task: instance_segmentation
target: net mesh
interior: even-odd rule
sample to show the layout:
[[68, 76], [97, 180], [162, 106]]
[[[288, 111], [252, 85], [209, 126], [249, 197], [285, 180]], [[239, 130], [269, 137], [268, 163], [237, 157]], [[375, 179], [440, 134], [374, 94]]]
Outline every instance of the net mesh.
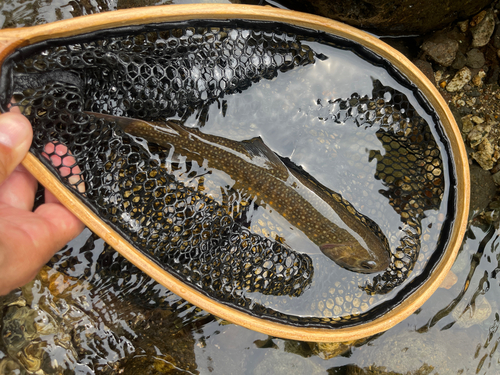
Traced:
[[[57, 41], [15, 56], [12, 63], [13, 81], [4, 102], [4, 108], [11, 97], [33, 124], [34, 136], [31, 151], [95, 213], [150, 259], [170, 273], [214, 299], [257, 315], [295, 324], [334, 325], [340, 322], [357, 323], [367, 316], [354, 309], [340, 318], [330, 311], [323, 317], [292, 317], [254, 302], [249, 295], [255, 291], [267, 295], [298, 297], [310, 286], [315, 270], [311, 258], [285, 246], [281, 242], [253, 233], [238, 221], [233, 206], [221, 204], [202, 192], [177, 181], [137, 139], [124, 132], [112, 119], [94, 116], [90, 112], [148, 120], [166, 120], [173, 116], [184, 118], [196, 114], [201, 124], [206, 120], [208, 106], [226, 95], [241, 92], [262, 79], [271, 79], [284, 72], [311, 64], [324, 57], [303, 44], [297, 34], [268, 29], [161, 25], [155, 31], [149, 30], [132, 33], [128, 30], [109, 36], [88, 37], [77, 41]], [[402, 283], [411, 271], [419, 255], [421, 230], [420, 221], [426, 210], [439, 207], [444, 189], [440, 151], [426, 122], [416, 113], [404, 94], [375, 82], [372, 97], [355, 95], [330, 102], [332, 121], [354, 120], [358, 127], [376, 127], [377, 136], [386, 151], [384, 155], [374, 153], [370, 156], [377, 159], [377, 178], [384, 182], [385, 194], [406, 225], [399, 245], [393, 251], [389, 269], [363, 288], [365, 294], [386, 293]]]

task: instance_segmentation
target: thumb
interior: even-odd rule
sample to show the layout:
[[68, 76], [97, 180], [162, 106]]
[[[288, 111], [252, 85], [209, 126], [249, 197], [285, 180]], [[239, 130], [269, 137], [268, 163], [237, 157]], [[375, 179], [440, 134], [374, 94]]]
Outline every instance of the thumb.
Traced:
[[0, 115], [0, 183], [1, 185], [18, 165], [19, 165], [26, 155], [31, 144], [33, 134], [31, 125], [27, 118], [20, 114], [14, 113], [5, 113]]

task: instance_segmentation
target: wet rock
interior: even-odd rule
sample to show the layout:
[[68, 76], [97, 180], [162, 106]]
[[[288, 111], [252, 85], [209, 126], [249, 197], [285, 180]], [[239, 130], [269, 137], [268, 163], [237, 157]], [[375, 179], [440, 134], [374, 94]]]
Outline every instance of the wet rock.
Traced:
[[500, 171], [492, 175], [493, 180], [496, 184], [500, 186]]
[[120, 367], [119, 373], [124, 373], [130, 375], [140, 375], [144, 374], [153, 375], [160, 375], [170, 373], [175, 373], [177, 369], [174, 359], [168, 355], [161, 354], [153, 356], [140, 355], [132, 357], [131, 359], [123, 360], [124, 364], [120, 364], [119, 369]]
[[[475, 148], [480, 145], [483, 141], [488, 135], [491, 130], [491, 127], [481, 125], [477, 125], [472, 129], [468, 135], [468, 139], [470, 143], [471, 147]], [[477, 116], [473, 116], [472, 119], [473, 122], [475, 117], [477, 118]]]
[[470, 93], [469, 91], [468, 96], [473, 97], [479, 97], [481, 94], [478, 89], [474, 88], [471, 87], [470, 89]]
[[469, 21], [467, 20], [463, 20], [465, 21], [458, 22], [457, 25], [459, 27], [460, 31], [464, 33], [467, 32], [469, 24]]
[[354, 26], [366, 29], [375, 29], [382, 33], [397, 34], [401, 35], [416, 34], [422, 35], [441, 28], [458, 19], [463, 20], [470, 17], [483, 9], [492, 0], [464, 0], [447, 2], [445, 7], [434, 0], [422, 0], [412, 2], [410, 7], [405, 0], [372, 0], [356, 1], [350, 0], [338, 1], [316, 0], [280, 0], [279, 3], [289, 8], [319, 15], [338, 20]]
[[[423, 367], [425, 363], [435, 365], [439, 365], [441, 369], [447, 367], [451, 367], [456, 359], [450, 351], [455, 347], [446, 344], [447, 339], [458, 340], [448, 331], [442, 331], [437, 334], [422, 334], [415, 332], [401, 331], [395, 334], [383, 336], [378, 340], [372, 342], [370, 346], [366, 345], [358, 349], [358, 360], [355, 362], [360, 366], [368, 366], [374, 363], [385, 369], [387, 374], [420, 374], [427, 366]], [[446, 374], [457, 373], [451, 371], [447, 372], [443, 372], [439, 371], [439, 374]], [[428, 374], [437, 374], [437, 371], [432, 372], [422, 372]]]
[[493, 157], [494, 151], [493, 147], [487, 138], [485, 138], [478, 147], [478, 151], [472, 154], [472, 158], [476, 160], [481, 167], [485, 170], [489, 170], [493, 168], [494, 162]]
[[473, 122], [475, 124], [479, 125], [484, 123], [484, 119], [476, 115], [475, 115], [471, 117], [471, 119]]
[[[300, 341], [290, 340], [285, 340], [284, 345], [284, 351], [288, 353], [292, 353], [298, 355], [299, 355], [305, 358], [309, 358], [314, 355], [315, 355], [312, 350], [313, 345], [310, 345], [313, 343]], [[276, 348], [278, 348], [277, 345]]]
[[474, 69], [483, 67], [485, 63], [485, 59], [483, 53], [476, 48], [474, 48], [467, 52], [466, 63], [467, 66]]
[[497, 187], [493, 180], [491, 173], [483, 169], [477, 164], [470, 165], [471, 196], [469, 217], [471, 218], [484, 211], [495, 195], [497, 190]]
[[474, 47], [481, 47], [486, 45], [489, 41], [493, 33], [495, 26], [495, 18], [494, 14], [492, 10], [489, 10], [484, 13], [484, 17], [477, 23], [477, 25], [471, 28], [472, 38], [473, 36], [472, 45]]
[[428, 40], [422, 44], [421, 48], [432, 60], [441, 65], [445, 67], [451, 66], [455, 59], [459, 46], [458, 42], [456, 40], [450, 39], [443, 35], [440, 34]]
[[488, 75], [487, 82], [487, 84], [497, 84], [499, 80], [500, 72], [500, 67], [498, 66], [494, 66], [490, 71]]
[[[372, 365], [362, 368], [356, 365], [352, 364], [346, 366], [346, 375], [402, 375], [401, 373], [388, 370], [385, 366]], [[426, 375], [437, 374], [434, 370], [434, 367], [425, 363], [419, 368], [411, 372], [411, 375]], [[410, 375], [410, 373], [408, 373], [404, 375]]]
[[463, 328], [468, 328], [476, 324], [479, 324], [485, 320], [491, 315], [492, 309], [491, 305], [488, 301], [484, 295], [478, 295], [474, 302], [469, 303], [465, 300], [462, 300], [455, 308], [452, 312], [452, 316], [455, 318], [458, 325]]
[[431, 81], [433, 85], [436, 85], [435, 76], [433, 71], [432, 66], [428, 61], [420, 60], [422, 59], [418, 59], [413, 61], [413, 64], [422, 71], [427, 78]]
[[484, 18], [486, 16], [487, 12], [488, 11], [484, 10], [473, 16], [470, 22], [470, 25], [473, 27], [477, 26]]
[[446, 89], [449, 92], [453, 92], [457, 91], [461, 89], [470, 81], [472, 77], [471, 72], [466, 66], [458, 71], [451, 81], [447, 84]]
[[50, 351], [58, 351], [63, 355], [61, 359], [70, 358], [77, 358], [77, 354], [72, 345], [70, 335], [62, 331], [52, 316], [46, 312], [40, 309], [33, 309], [29, 307], [10, 306], [4, 317], [3, 323], [2, 336], [4, 340], [4, 344], [11, 358], [15, 358], [29, 373], [62, 373], [62, 367], [64, 364], [52, 361], [49, 358]]
[[1, 360], [0, 361], [0, 374], [10, 375], [14, 375], [21, 374], [23, 375], [27, 373], [26, 372], [19, 363], [9, 358], [5, 358]]
[[466, 57], [461, 51], [457, 51], [456, 57], [451, 66], [454, 69], [460, 70], [461, 69], [466, 65], [466, 61], [467, 61]]
[[471, 108], [467, 106], [462, 106], [464, 107], [460, 107], [459, 112], [459, 114], [463, 116], [468, 115], [472, 113], [472, 109]]
[[474, 125], [473, 121], [472, 120], [472, 115], [468, 114], [470, 115], [463, 116], [461, 119], [462, 127], [461, 129], [463, 133], [468, 133], [473, 129]]
[[493, 45], [496, 49], [500, 49], [500, 27], [496, 27], [496, 28], [493, 35], [491, 40]]
[[479, 87], [483, 85], [483, 79], [486, 75], [486, 73], [482, 70], [478, 72], [478, 74], [473, 77], [471, 82], [474, 86]]

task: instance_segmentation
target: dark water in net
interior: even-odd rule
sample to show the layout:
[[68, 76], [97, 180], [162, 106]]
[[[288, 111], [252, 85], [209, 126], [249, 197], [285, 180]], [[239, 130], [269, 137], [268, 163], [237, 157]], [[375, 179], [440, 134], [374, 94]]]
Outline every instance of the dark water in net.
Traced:
[[[233, 373], [242, 369], [249, 373], [288, 372], [293, 368], [314, 373], [356, 373], [355, 366], [366, 367], [373, 364], [400, 372], [421, 369], [428, 365], [444, 373], [463, 370], [467, 373], [495, 368], [497, 315], [489, 297], [492, 278], [496, 275], [496, 234], [490, 231], [480, 244], [481, 228], [469, 231], [470, 246], [466, 246], [455, 266], [460, 279], [453, 289], [440, 291], [417, 313], [390, 331], [351, 351], [347, 355], [325, 361], [315, 345], [271, 338], [221, 321], [191, 306], [166, 290], [125, 262], [112, 250], [86, 232], [55, 257], [34, 283], [4, 298], [3, 320], [2, 331], [18, 332], [20, 327], [33, 325], [32, 320], [41, 322], [15, 342], [3, 336], [0, 358], [3, 372], [10, 368], [43, 369], [47, 372], [88, 372], [111, 373], [121, 369], [128, 373], [168, 372]], [[272, 81], [262, 80], [240, 94], [226, 96], [205, 110], [184, 118], [188, 127], [200, 127], [204, 132], [241, 141], [260, 136], [272, 150], [302, 166], [321, 183], [340, 193], [365, 215], [384, 217], [386, 221], [377, 221], [387, 237], [395, 255], [403, 234], [393, 229], [403, 224], [401, 213], [396, 213], [380, 190], [389, 190], [380, 173], [391, 164], [380, 162], [376, 155], [397, 156], [401, 146], [386, 149], [374, 129], [356, 126], [356, 117], [336, 112], [343, 103], [365, 97], [384, 99], [392, 104], [397, 95], [383, 87], [395, 87], [428, 123], [433, 122], [407, 89], [403, 88], [381, 68], [376, 68], [347, 51], [337, 51], [331, 56], [330, 47], [309, 43], [314, 50], [330, 58], [281, 74]], [[350, 315], [356, 304], [374, 306], [396, 294], [376, 294], [363, 302], [357, 286], [374, 277], [369, 275], [357, 275], [335, 266], [335, 272], [306, 291], [324, 293], [320, 302], [314, 297], [293, 313]], [[251, 218], [251, 229], [265, 237], [283, 236], [287, 245], [301, 247], [312, 259], [319, 258], [314, 267], [320, 270], [324, 259], [310, 239], [282, 220], [271, 210], [257, 206]], [[420, 219], [422, 245], [408, 283], [421, 274], [438, 241], [441, 225], [446, 216], [446, 199], [432, 202]], [[181, 163], [152, 148], [174, 175], [194, 187], [200, 184], [199, 176], [206, 170], [199, 166]], [[216, 199], [223, 199], [225, 185], [205, 174], [204, 184]], [[478, 344], [472, 350], [469, 345], [462, 347], [459, 339], [467, 335]], [[334, 85], [326, 85], [324, 76], [336, 76]], [[399, 269], [394, 257], [394, 273], [413, 260], [410, 256]], [[468, 358], [464, 363], [452, 359], [456, 356]], [[447, 195], [447, 183], [445, 178], [443, 193]]]

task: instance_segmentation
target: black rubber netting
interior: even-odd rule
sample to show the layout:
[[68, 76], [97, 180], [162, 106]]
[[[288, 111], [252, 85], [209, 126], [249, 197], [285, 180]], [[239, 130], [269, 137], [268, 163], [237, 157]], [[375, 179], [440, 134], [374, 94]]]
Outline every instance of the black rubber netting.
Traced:
[[[321, 40], [325, 35], [283, 25], [234, 21], [231, 26], [221, 20], [173, 24], [151, 25], [97, 32], [89, 35], [45, 42], [19, 50], [5, 63], [2, 72], [2, 105], [5, 110], [12, 98], [34, 125], [34, 139], [31, 151], [61, 179], [94, 212], [137, 248], [170, 273], [214, 299], [257, 316], [298, 325], [327, 326], [358, 324], [363, 320], [381, 315], [390, 306], [384, 305], [368, 313], [348, 315], [340, 319], [289, 316], [254, 302], [248, 295], [257, 291], [265, 295], [299, 297], [313, 280], [314, 270], [312, 259], [275, 241], [253, 233], [236, 221], [224, 207], [211, 198], [175, 180], [143, 146], [109, 119], [88, 114], [92, 112], [148, 120], [167, 120], [173, 116], [184, 118], [196, 113], [202, 124], [211, 104], [227, 95], [241, 92], [262, 79], [271, 79], [290, 70], [309, 65], [324, 58], [302, 42], [306, 40]], [[420, 221], [425, 210], [439, 207], [444, 189], [443, 168], [440, 153], [428, 124], [418, 115], [403, 94], [375, 82], [372, 98], [356, 96], [330, 103], [339, 122], [351, 117], [358, 126], [377, 126], [377, 136], [386, 150], [386, 155], [371, 155], [378, 160], [377, 175], [387, 186], [386, 197], [407, 226], [399, 247], [393, 251], [391, 267], [363, 288], [366, 294], [386, 293], [402, 283], [411, 271], [418, 257], [420, 244]], [[390, 65], [361, 48], [356, 52], [378, 65], [387, 65], [393, 75], [407, 83]], [[334, 37], [337, 48], [352, 48], [352, 43]], [[396, 165], [408, 165], [407, 170], [393, 169]], [[408, 294], [409, 290], [400, 292], [400, 299]]]

